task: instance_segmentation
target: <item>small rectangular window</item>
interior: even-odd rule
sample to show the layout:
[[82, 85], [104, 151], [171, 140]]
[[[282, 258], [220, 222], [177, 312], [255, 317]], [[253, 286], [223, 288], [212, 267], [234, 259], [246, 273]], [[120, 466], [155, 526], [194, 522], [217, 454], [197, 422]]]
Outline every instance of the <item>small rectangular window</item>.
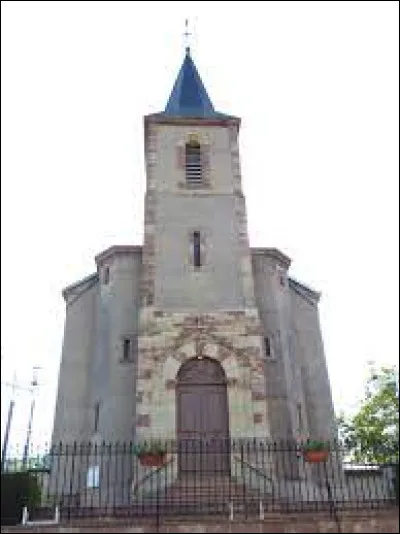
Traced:
[[122, 340], [121, 357], [119, 361], [124, 362], [135, 363], [137, 358], [138, 350], [138, 334], [129, 334], [129, 337], [127, 337]]
[[195, 231], [194, 233], [193, 231], [193, 263], [195, 267], [201, 267], [201, 244], [200, 233], [199, 231]]
[[95, 433], [98, 431], [99, 419], [100, 403], [98, 402], [96, 402], [94, 412], [94, 431]]
[[298, 428], [301, 433], [303, 430], [303, 422], [301, 405], [299, 402], [297, 405], [298, 427]]
[[264, 337], [264, 350], [265, 356], [269, 358], [272, 356], [270, 340], [269, 337]]
[[106, 266], [103, 270], [103, 282], [106, 286], [109, 282], [110, 274], [110, 270], [108, 266]]
[[129, 339], [124, 339], [123, 346], [123, 360], [125, 361], [129, 361], [131, 358], [131, 340]]
[[96, 466], [92, 466], [88, 468], [87, 475], [87, 487], [90, 488], [98, 488], [99, 486], [99, 467], [97, 464]]
[[186, 179], [187, 183], [192, 184], [202, 184], [202, 173], [201, 152], [201, 148], [199, 143], [195, 142], [190, 142], [185, 145], [185, 165]]

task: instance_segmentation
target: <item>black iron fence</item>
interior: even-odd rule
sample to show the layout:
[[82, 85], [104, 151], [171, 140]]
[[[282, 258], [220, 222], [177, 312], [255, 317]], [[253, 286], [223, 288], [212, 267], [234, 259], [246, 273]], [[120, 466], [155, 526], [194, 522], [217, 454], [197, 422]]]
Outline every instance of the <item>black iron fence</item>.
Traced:
[[[2, 487], [4, 474], [24, 471], [30, 473], [41, 492], [34, 498], [21, 501], [18, 514], [22, 514], [22, 506], [28, 503], [30, 520], [50, 519], [56, 512], [62, 520], [86, 517], [158, 517], [176, 515], [185, 516], [223, 516], [231, 519], [256, 515], [262, 518], [272, 512], [325, 510], [335, 519], [338, 511], [349, 509], [386, 507], [396, 505], [398, 497], [398, 463], [360, 465], [352, 462], [348, 451], [336, 443], [330, 443], [317, 452], [317, 458], [310, 458], [304, 444], [286, 441], [274, 442], [258, 439], [223, 440], [205, 439], [175, 442], [119, 443], [78, 443], [53, 445], [48, 453], [29, 458], [23, 465], [19, 459], [5, 459], [3, 463]], [[2, 501], [2, 517], [8, 517]]]

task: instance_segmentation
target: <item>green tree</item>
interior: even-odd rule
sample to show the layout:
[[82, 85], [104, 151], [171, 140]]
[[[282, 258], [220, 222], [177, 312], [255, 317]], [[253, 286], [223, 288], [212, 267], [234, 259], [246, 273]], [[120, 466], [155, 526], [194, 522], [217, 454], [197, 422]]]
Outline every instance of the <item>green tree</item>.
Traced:
[[338, 419], [339, 434], [354, 461], [367, 462], [386, 463], [391, 462], [398, 463], [399, 459], [399, 371], [395, 366], [376, 369], [374, 365], [370, 363], [369, 375], [366, 383], [365, 396], [356, 414], [351, 417], [346, 417], [342, 414]]

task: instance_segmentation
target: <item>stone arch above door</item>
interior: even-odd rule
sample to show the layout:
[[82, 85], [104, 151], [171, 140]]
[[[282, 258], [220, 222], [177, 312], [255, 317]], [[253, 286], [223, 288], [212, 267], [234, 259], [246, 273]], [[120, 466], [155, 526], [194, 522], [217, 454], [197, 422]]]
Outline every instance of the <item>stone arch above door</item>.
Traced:
[[224, 378], [227, 384], [231, 385], [237, 382], [240, 376], [243, 372], [240, 371], [238, 354], [234, 353], [227, 354], [227, 349], [212, 341], [207, 341], [206, 343], [202, 343], [200, 347], [200, 351], [196, 350], [196, 342], [183, 343], [177, 350], [173, 351], [169, 350], [164, 361], [160, 369], [161, 374], [167, 388], [171, 388], [175, 387], [178, 379], [178, 374], [180, 370], [186, 362], [191, 361], [213, 360], [218, 361], [224, 374]]
[[200, 358], [193, 358], [188, 360], [182, 364], [177, 374], [177, 384], [226, 384], [227, 381], [225, 372], [221, 364], [217, 360], [206, 357], [202, 357]]
[[[167, 343], [154, 343], [154, 339], [146, 338], [146, 345], [140, 345], [146, 350], [141, 357], [141, 364], [137, 386], [139, 402], [138, 406], [139, 434], [144, 440], [149, 436], [164, 436], [172, 439], [176, 439], [176, 390], [178, 385], [179, 371], [185, 369], [183, 365], [190, 361], [204, 361], [208, 359], [217, 361], [224, 373], [227, 389], [230, 437], [255, 436], [269, 435], [265, 396], [265, 381], [259, 368], [260, 360], [257, 344], [262, 342], [255, 336], [232, 336], [231, 344], [236, 348], [231, 348], [228, 343], [218, 342], [226, 337], [225, 331], [221, 336], [204, 334], [198, 337], [183, 336]], [[153, 354], [157, 354], [157, 363], [153, 359]]]

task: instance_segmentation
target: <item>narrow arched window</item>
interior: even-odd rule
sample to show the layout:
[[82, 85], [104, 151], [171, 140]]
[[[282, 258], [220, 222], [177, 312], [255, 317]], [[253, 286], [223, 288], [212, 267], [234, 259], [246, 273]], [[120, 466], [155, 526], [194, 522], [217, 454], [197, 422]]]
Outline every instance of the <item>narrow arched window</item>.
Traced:
[[201, 256], [201, 241], [200, 232], [198, 231], [194, 231], [193, 234], [193, 265], [196, 267], [201, 267], [202, 263]]
[[202, 166], [201, 148], [200, 144], [196, 141], [191, 141], [185, 145], [185, 164], [186, 182], [189, 184], [201, 184], [203, 179]]
[[264, 353], [267, 358], [271, 358], [272, 356], [271, 345], [269, 337], [264, 337]]
[[131, 340], [129, 339], [124, 339], [123, 342], [123, 361], [128, 362], [126, 361], [130, 361], [131, 357]]
[[100, 402], [96, 402], [95, 404], [94, 411], [94, 432], [97, 433], [98, 431], [99, 422], [100, 408]]
[[106, 286], [109, 282], [110, 278], [110, 269], [107, 265], [103, 270], [103, 282]]

